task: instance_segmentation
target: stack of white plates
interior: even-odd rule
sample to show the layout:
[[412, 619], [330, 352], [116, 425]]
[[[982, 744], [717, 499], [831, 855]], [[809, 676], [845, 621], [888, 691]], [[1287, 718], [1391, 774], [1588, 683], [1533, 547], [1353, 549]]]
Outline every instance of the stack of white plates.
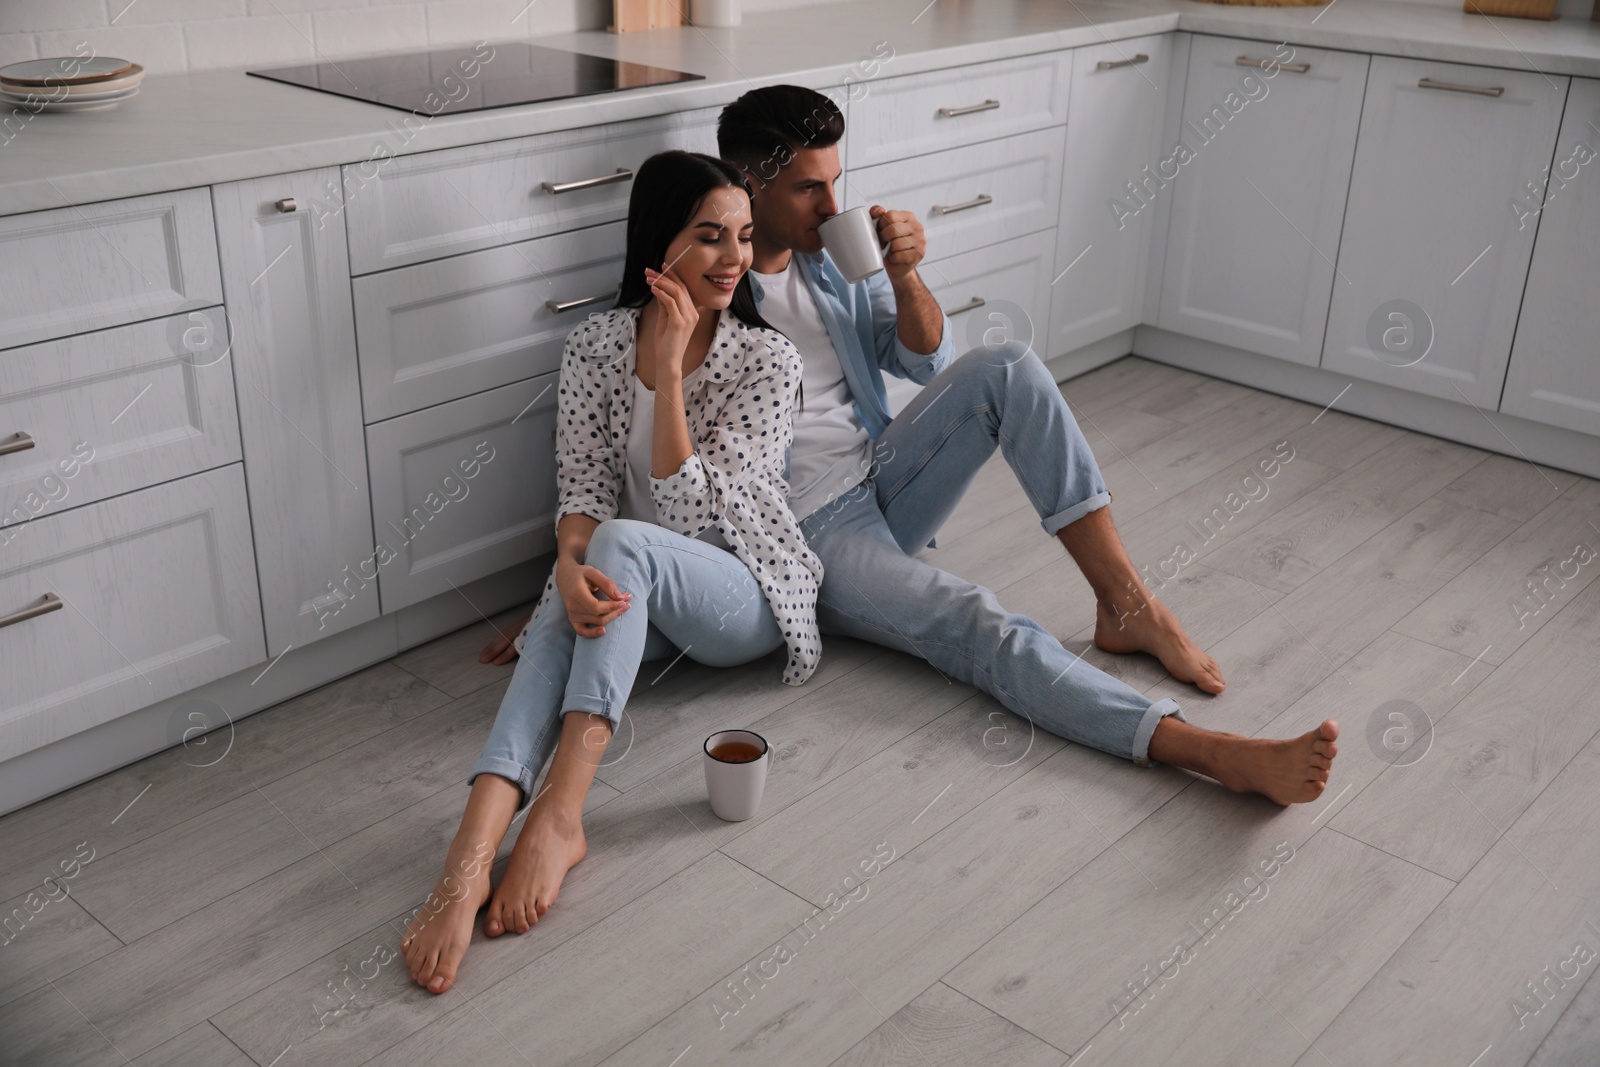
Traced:
[[144, 73], [143, 66], [124, 59], [106, 56], [84, 58], [75, 56], [31, 60], [0, 67], [0, 104], [36, 111], [71, 111], [107, 108], [137, 93]]

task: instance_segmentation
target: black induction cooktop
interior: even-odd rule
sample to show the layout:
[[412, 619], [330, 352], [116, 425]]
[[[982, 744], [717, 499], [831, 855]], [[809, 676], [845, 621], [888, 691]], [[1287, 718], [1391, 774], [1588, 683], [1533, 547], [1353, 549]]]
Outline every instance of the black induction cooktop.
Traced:
[[699, 79], [701, 75], [518, 42], [491, 42], [444, 50], [348, 59], [307, 65], [247, 71], [248, 74], [423, 115], [452, 114], [591, 95]]

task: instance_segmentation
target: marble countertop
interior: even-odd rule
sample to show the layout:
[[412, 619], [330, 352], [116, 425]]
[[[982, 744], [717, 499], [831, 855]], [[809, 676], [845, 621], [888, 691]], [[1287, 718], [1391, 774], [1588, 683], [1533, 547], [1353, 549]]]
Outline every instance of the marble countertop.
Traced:
[[734, 29], [684, 27], [621, 35], [592, 31], [542, 37], [537, 43], [704, 74], [698, 81], [597, 97], [422, 119], [403, 129], [401, 111], [251, 77], [238, 70], [147, 77], [139, 95], [103, 112], [13, 114], [0, 139], [0, 216], [360, 161], [382, 146], [406, 154], [706, 107], [720, 107], [751, 87], [785, 81], [821, 88], [840, 84], [885, 41], [895, 54], [877, 70], [880, 78], [1176, 30], [1568, 75], [1600, 77], [1600, 23], [1568, 19], [1549, 22], [1481, 17], [1429, 5], [1350, 0], [1305, 9], [1228, 6], [1175, 0], [888, 0], [853, 0], [848, 4], [751, 13]]

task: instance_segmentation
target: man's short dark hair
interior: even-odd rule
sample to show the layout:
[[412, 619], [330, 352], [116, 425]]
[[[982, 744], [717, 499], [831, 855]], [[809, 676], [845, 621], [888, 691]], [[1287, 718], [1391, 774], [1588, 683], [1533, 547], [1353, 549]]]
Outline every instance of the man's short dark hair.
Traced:
[[780, 169], [791, 161], [797, 148], [826, 148], [839, 142], [845, 131], [844, 116], [837, 105], [825, 95], [807, 88], [791, 85], [776, 85], [748, 91], [722, 111], [718, 125], [719, 154], [764, 182], [772, 180]]

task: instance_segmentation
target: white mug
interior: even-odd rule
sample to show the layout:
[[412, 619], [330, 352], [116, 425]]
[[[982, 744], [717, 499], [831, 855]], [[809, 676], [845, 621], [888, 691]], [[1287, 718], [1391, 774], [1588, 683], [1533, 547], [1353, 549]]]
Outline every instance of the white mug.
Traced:
[[[704, 744], [703, 765], [710, 804], [714, 814], [727, 821], [744, 821], [754, 816], [762, 799], [767, 772], [771, 757], [768, 744], [759, 734], [745, 730], [727, 730], [712, 734]], [[741, 742], [759, 748], [760, 754], [756, 759], [740, 762], [731, 762], [713, 755], [713, 751], [726, 742]]]
[[875, 221], [871, 218], [868, 207], [861, 206], [849, 209], [826, 220], [818, 227], [818, 231], [829, 254], [847, 281], [853, 284], [884, 270], [884, 250], [879, 240]]

